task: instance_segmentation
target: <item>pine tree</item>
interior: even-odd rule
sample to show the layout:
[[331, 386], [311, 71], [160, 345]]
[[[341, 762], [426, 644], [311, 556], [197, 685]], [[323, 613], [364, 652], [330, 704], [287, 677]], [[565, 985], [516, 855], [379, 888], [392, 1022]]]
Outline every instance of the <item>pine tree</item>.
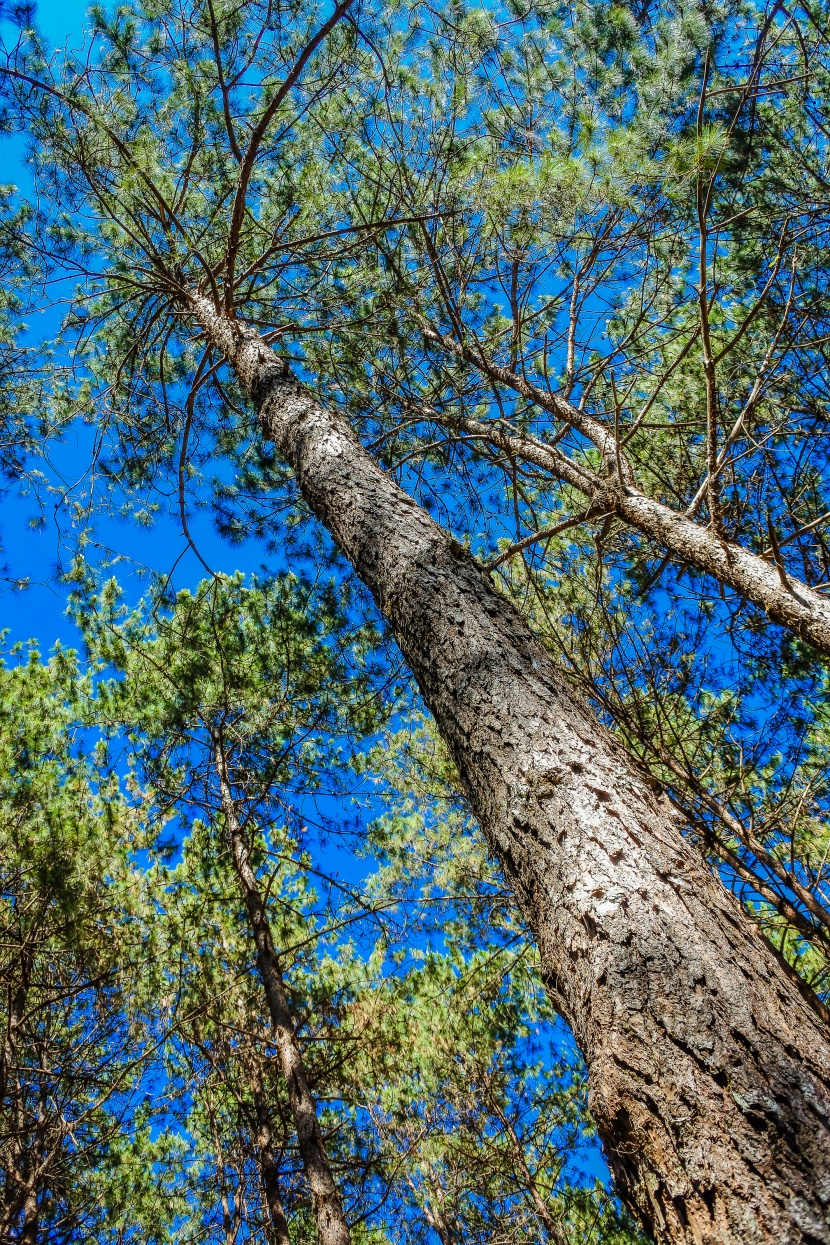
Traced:
[[[767, 378], [765, 346], [748, 329], [782, 318], [801, 409], [824, 409], [814, 381], [821, 279], [804, 285], [810, 320], [792, 320], [794, 277], [786, 294], [784, 257], [797, 273], [799, 244], [820, 263], [821, 225], [800, 182], [795, 210], [774, 175], [788, 148], [797, 166], [821, 128], [824, 42], [784, 41], [786, 31], [735, 12], [601, 17], [532, 11], [499, 27], [484, 15], [367, 13], [345, 3], [328, 16], [247, 12], [245, 23], [210, 12], [161, 32], [167, 18], [100, 21], [104, 50], [93, 95], [85, 67], [71, 65], [49, 82], [28, 39], [15, 51], [6, 76], [44, 145], [43, 167], [79, 214], [77, 261], [90, 278], [89, 374], [111, 386], [128, 481], [139, 486], [170, 463], [177, 465], [181, 521], [189, 540], [184, 487], [195, 424], [206, 438], [214, 401], [221, 449], [257, 434], [238, 417], [240, 397], [256, 409], [258, 432], [290, 467], [303, 498], [376, 597], [451, 752], [465, 791], [540, 946], [542, 974], [587, 1057], [594, 1112], [624, 1197], [660, 1240], [797, 1240], [826, 1235], [826, 1115], [828, 1051], [815, 997], [723, 893], [667, 799], [608, 735], [480, 565], [377, 465], [345, 418], [344, 380], [357, 374], [356, 417], [378, 396], [397, 421], [378, 430], [381, 442], [408, 423], [449, 425], [459, 439], [489, 444], [511, 480], [510, 498], [518, 517], [522, 460], [589, 501], [573, 524], [602, 519], [601, 545], [615, 517], [748, 598], [791, 631], [826, 652], [826, 603], [786, 562], [771, 513], [755, 550], [730, 541], [723, 522], [723, 454], [762, 408], [753, 383]], [[564, 155], [591, 173], [634, 149], [627, 173], [598, 203], [600, 251], [591, 251], [597, 201], [564, 229], [559, 263], [572, 267], [561, 393], [528, 380], [521, 298], [534, 298], [534, 324], [549, 310], [526, 271], [552, 262], [524, 220], [540, 200], [533, 186], [516, 219], [491, 232], [475, 178], [497, 201], [534, 173], [537, 110], [543, 124], [563, 115], [557, 138], [580, 137]], [[684, 494], [673, 456], [706, 464], [702, 493], [679, 515], [637, 484], [621, 428], [645, 428], [614, 392], [646, 351], [659, 400], [675, 418], [667, 372], [678, 377], [698, 338], [702, 349], [702, 435], [665, 443], [652, 456], [653, 478]], [[568, 251], [587, 237], [592, 261], [614, 274], [609, 289], [590, 281], [586, 315], [606, 296], [617, 342], [634, 341], [630, 359], [597, 351], [592, 371], [577, 373], [575, 347], [584, 267]], [[805, 104], [788, 94], [785, 125], [757, 135], [756, 90], [779, 90], [775, 74], [765, 79], [767, 48], [784, 48], [785, 71], [798, 81], [806, 60], [819, 85]], [[721, 247], [707, 213], [720, 206], [741, 220], [770, 209], [759, 232], [737, 230], [730, 263], [743, 272], [714, 318], [708, 292]], [[677, 170], [696, 210], [698, 324], [689, 321], [688, 283], [672, 297], [689, 217], [674, 202], [634, 192], [671, 180]], [[744, 379], [746, 413], [733, 431], [721, 430], [716, 354], [751, 340]], [[320, 368], [316, 396], [289, 373], [289, 354], [317, 332], [324, 344], [307, 361], [337, 354], [345, 302], [352, 370]], [[506, 326], [472, 281], [492, 237], [490, 274], [509, 256], [511, 319]], [[266, 450], [226, 493], [232, 531], [245, 493], [281, 478]], [[408, 128], [384, 62], [384, 47], [403, 60], [404, 101], [424, 100], [436, 123]], [[541, 103], [536, 82], [520, 103], [507, 71], [539, 56], [551, 88]], [[402, 348], [401, 376], [387, 367], [383, 342], [407, 339], [406, 310], [430, 348], [419, 356]], [[804, 886], [782, 915], [809, 933], [821, 917]], [[758, 254], [765, 227], [799, 213], [796, 243], [782, 228], [778, 257]], [[174, 449], [165, 360], [189, 383], [178, 394], [181, 443]], [[705, 127], [713, 62], [719, 75], [712, 99], [735, 94], [740, 104]], [[261, 52], [259, 90], [239, 90], [251, 47]], [[632, 304], [614, 288], [654, 255]], [[525, 429], [529, 408], [561, 422], [540, 440]], [[565, 158], [552, 198], [583, 191]], [[476, 71], [495, 74], [497, 99], [468, 90]], [[797, 419], [763, 437], [807, 444]], [[485, 392], [499, 413], [493, 421], [463, 409]], [[663, 296], [671, 309], [658, 320], [636, 312]], [[749, 166], [764, 198], [743, 207]], [[645, 137], [626, 117], [643, 104]], [[754, 486], [752, 474], [736, 477], [735, 496]], [[594, 329], [582, 337], [583, 356], [597, 348]], [[351, 251], [369, 255], [352, 277]], [[709, 526], [693, 519], [705, 497]], [[465, 159], [475, 193], [465, 200]], [[491, 357], [510, 338], [506, 362]], [[810, 349], [797, 345], [807, 322]]]
[[[430, 807], [448, 799], [458, 806], [457, 778], [443, 757], [432, 780], [413, 784], [395, 759], [402, 746], [392, 737], [354, 760], [385, 783], [387, 814], [376, 823], [364, 852], [385, 862], [362, 882], [347, 884], [326, 872], [326, 849], [300, 837], [303, 798], [355, 781], [347, 744], [383, 725], [370, 662], [372, 631], [355, 624], [330, 586], [311, 587], [288, 577], [273, 582], [207, 581], [166, 610], [127, 612], [112, 585], [82, 608], [81, 618], [92, 656], [117, 674], [100, 682], [83, 712], [117, 738], [127, 735], [137, 781], [163, 826], [172, 817], [188, 829], [178, 865], [155, 872], [159, 944], [167, 948], [147, 999], [176, 995], [169, 1017], [168, 1094], [201, 1159], [192, 1194], [220, 1238], [246, 1230], [276, 1240], [304, 1238], [312, 1208], [317, 1240], [337, 1231], [383, 1233], [394, 1241], [432, 1231], [474, 1240], [571, 1239], [628, 1241], [633, 1231], [599, 1186], [575, 1179], [575, 1157], [588, 1131], [582, 1078], [565, 1045], [558, 1056], [546, 1046], [554, 1015], [527, 965], [535, 957], [524, 930], [515, 926], [467, 812], [455, 825], [454, 847], [444, 846], [441, 885], [412, 855], [429, 841]], [[417, 735], [413, 762], [427, 775], [435, 741]], [[316, 1098], [320, 1125], [304, 1137], [303, 1097]], [[500, 938], [486, 933], [495, 923], [499, 907]], [[323, 883], [334, 893], [321, 903]]]
[[153, 1129], [154, 1113], [144, 1105], [155, 1067], [153, 1032], [140, 1012], [141, 962], [147, 951], [148, 898], [131, 859], [147, 840], [141, 820], [100, 750], [87, 757], [78, 711], [89, 691], [71, 655], [59, 652], [45, 665], [34, 651], [15, 651], [0, 671], [0, 747], [3, 756], [0, 784], [0, 875], [2, 879], [0, 976], [4, 1000], [3, 1044], [0, 1053], [0, 1236], [29, 1245], [45, 1240], [168, 1241], [181, 1205], [176, 1187], [178, 1140], [163, 1128]]

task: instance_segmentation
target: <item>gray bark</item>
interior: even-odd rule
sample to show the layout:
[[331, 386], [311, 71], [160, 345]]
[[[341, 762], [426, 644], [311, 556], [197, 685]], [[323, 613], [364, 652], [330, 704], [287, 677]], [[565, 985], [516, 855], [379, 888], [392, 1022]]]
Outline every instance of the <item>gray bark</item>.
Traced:
[[666, 800], [656, 796], [619, 746], [574, 695], [514, 608], [496, 591], [485, 572], [368, 455], [346, 423], [304, 389], [253, 331], [223, 317], [208, 301], [194, 295], [189, 308], [218, 352], [225, 355], [258, 411], [262, 430], [291, 464], [304, 497], [367, 584], [394, 633], [458, 767], [474, 811], [538, 942], [546, 983], [557, 1008], [570, 1024], [588, 1065], [591, 1107], [621, 1195], [657, 1241], [709, 1245], [830, 1241], [830, 1039], [760, 934], [682, 834], [682, 825]]
[[763, 609], [773, 622], [777, 622], [824, 653], [830, 655], [830, 602], [814, 589], [752, 551], [727, 539], [638, 490], [633, 483], [614, 475], [602, 479], [578, 465], [560, 451], [524, 433], [512, 434], [487, 422], [468, 419], [444, 420], [439, 421], [535, 464], [581, 492], [590, 503], [592, 514], [614, 515], [629, 526], [652, 539], [679, 562], [694, 566]]

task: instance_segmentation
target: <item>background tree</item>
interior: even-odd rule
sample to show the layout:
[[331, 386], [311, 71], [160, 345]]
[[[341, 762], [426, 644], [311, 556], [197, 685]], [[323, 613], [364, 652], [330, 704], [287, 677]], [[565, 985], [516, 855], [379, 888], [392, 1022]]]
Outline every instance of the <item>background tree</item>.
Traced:
[[[257, 966], [273, 1028], [273, 1043], [286, 1088], [303, 1167], [312, 1192], [320, 1245], [343, 1245], [350, 1236], [295, 1031], [299, 1022], [288, 998], [277, 941], [268, 916], [265, 889], [252, 864], [260, 850], [260, 823], [268, 824], [287, 797], [286, 786], [316, 787], [322, 780], [322, 760], [332, 772], [335, 761], [329, 749], [321, 753], [318, 738], [371, 729], [376, 711], [363, 674], [354, 668], [368, 639], [358, 632], [348, 635], [342, 609], [331, 591], [315, 603], [313, 592], [287, 580], [245, 590], [239, 582], [206, 584], [195, 596], [179, 595], [174, 613], [153, 643], [140, 643], [148, 628], [143, 619], [109, 636], [105, 622], [93, 615], [98, 641], [96, 656], [123, 666], [125, 677], [100, 694], [104, 719], [129, 713], [128, 723], [149, 739], [148, 771], [161, 798], [173, 807], [184, 799], [201, 810], [208, 822], [221, 822], [236, 877], [236, 887], [256, 949]], [[268, 1190], [272, 1230], [287, 1235], [276, 1186]], [[262, 1118], [261, 1127], [270, 1131], [270, 1119]]]
[[[392, 1241], [434, 1232], [474, 1239], [534, 1240], [541, 1228], [552, 1240], [628, 1240], [631, 1230], [597, 1184], [585, 1183], [573, 1166], [588, 1126], [578, 1069], [548, 1047], [554, 1014], [526, 966], [534, 952], [505, 909], [505, 896], [459, 803], [455, 778], [428, 735], [412, 738], [411, 760], [433, 779], [404, 796], [404, 771], [385, 742], [367, 762], [383, 765], [388, 798], [408, 810], [403, 820], [392, 804], [370, 845], [387, 858], [382, 870], [348, 886], [328, 876], [302, 821], [302, 801], [354, 785], [345, 744], [381, 723], [366, 650], [373, 633], [350, 622], [330, 586], [315, 590], [290, 577], [266, 585], [207, 580], [194, 595], [181, 593], [170, 615], [124, 614], [110, 588], [83, 620], [92, 654], [120, 672], [117, 680], [102, 684], [86, 712], [111, 729], [130, 732], [130, 748], [163, 824], [173, 814], [190, 827], [180, 865], [156, 877], [169, 967], [153, 990], [162, 999], [174, 988], [168, 1073], [179, 1116], [203, 1157], [197, 1195], [216, 1234], [263, 1231], [267, 1239], [306, 1239], [310, 1186], [318, 1240], [332, 1229], [314, 1182], [283, 1047], [282, 1019], [275, 1020], [267, 974], [274, 971], [291, 1021], [290, 1039], [307, 1091], [319, 1099], [322, 1158], [346, 1209], [352, 1234], [379, 1233]], [[412, 863], [413, 846], [426, 846], [428, 809], [438, 800], [459, 807], [452, 822], [441, 816], [441, 832], [459, 840], [454, 851], [444, 851], [441, 885]], [[244, 834], [244, 867], [254, 877], [245, 883], [236, 838]], [[270, 935], [265, 951], [256, 936], [258, 919]], [[480, 936], [494, 924], [498, 904], [500, 937]], [[250, 889], [261, 907], [251, 921]], [[403, 920], [391, 910], [405, 903]]]
[[86, 740], [76, 715], [88, 689], [70, 654], [59, 653], [45, 666], [34, 651], [14, 654], [0, 672], [0, 746], [3, 758], [0, 791], [0, 857], [2, 873], [0, 977], [4, 996], [3, 1044], [0, 1053], [0, 1235], [8, 1241], [167, 1241], [181, 1207], [177, 1188], [180, 1139], [153, 1124], [154, 1112], [144, 1106], [154, 1072], [154, 1036], [141, 1013], [141, 963], [149, 948], [147, 933], [148, 903], [130, 857], [146, 843], [144, 824], [99, 750], [84, 758]]

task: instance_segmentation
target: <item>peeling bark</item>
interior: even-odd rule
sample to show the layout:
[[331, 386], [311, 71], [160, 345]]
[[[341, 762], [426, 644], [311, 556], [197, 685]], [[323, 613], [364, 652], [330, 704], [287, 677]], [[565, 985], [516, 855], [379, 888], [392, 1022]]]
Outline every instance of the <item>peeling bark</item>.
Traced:
[[458, 768], [490, 848], [497, 855], [537, 941], [550, 997], [571, 1026], [589, 1068], [590, 1104], [622, 1197], [658, 1241], [703, 1245], [830, 1243], [830, 1039], [761, 936], [682, 833], [682, 824], [667, 801], [653, 792], [617, 743], [577, 699], [515, 609], [498, 593], [481, 567], [378, 467], [345, 422], [307, 392], [252, 330], [225, 318], [206, 299], [193, 295], [189, 307], [212, 345], [228, 359], [259, 413], [262, 430], [291, 464], [304, 497], [367, 584], [392, 628]]

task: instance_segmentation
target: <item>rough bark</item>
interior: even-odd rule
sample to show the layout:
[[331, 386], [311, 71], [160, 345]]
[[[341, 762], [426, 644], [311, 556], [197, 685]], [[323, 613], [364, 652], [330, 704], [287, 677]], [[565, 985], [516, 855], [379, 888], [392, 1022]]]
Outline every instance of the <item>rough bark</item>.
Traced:
[[250, 861], [250, 853], [245, 835], [240, 826], [228, 777], [221, 741], [217, 739], [215, 743], [222, 802], [234, 863], [256, 948], [257, 962], [273, 1026], [275, 1043], [281, 1070], [287, 1089], [302, 1162], [311, 1191], [320, 1245], [350, 1245], [350, 1236], [339, 1193], [331, 1169], [317, 1118], [316, 1104], [309, 1087], [301, 1051], [295, 1035], [293, 1018], [283, 983], [281, 968], [262, 895]]
[[19, 948], [19, 981], [10, 1002], [3, 1044], [0, 1054], [0, 1112], [7, 1117], [4, 1123], [5, 1143], [0, 1150], [0, 1156], [5, 1160], [0, 1168], [3, 1173], [3, 1204], [0, 1219], [0, 1242], [11, 1237], [12, 1228], [23, 1213], [24, 1221], [32, 1222], [32, 1209], [37, 1210], [37, 1189], [31, 1153], [27, 1153], [26, 1140], [30, 1125], [26, 1118], [23, 1089], [16, 1066], [18, 1058], [18, 1047], [23, 1027], [34, 965], [34, 950], [18, 924], [15, 932]]
[[37, 1245], [38, 1240], [39, 1214], [38, 1192], [36, 1188], [31, 1188], [27, 1193], [24, 1207], [22, 1228], [20, 1238], [21, 1245]]
[[682, 825], [666, 800], [654, 793], [610, 735], [576, 698], [526, 625], [473, 559], [377, 466], [342, 419], [316, 402], [253, 331], [221, 316], [208, 301], [194, 296], [190, 309], [216, 349], [226, 356], [258, 411], [262, 429], [289, 461], [306, 500], [368, 585], [394, 633], [458, 767], [472, 805], [538, 942], [547, 985], [556, 1006], [569, 1022], [589, 1068], [590, 1104], [621, 1195], [659, 1242], [743, 1245], [830, 1241], [830, 1039], [761, 936], [682, 834]]

